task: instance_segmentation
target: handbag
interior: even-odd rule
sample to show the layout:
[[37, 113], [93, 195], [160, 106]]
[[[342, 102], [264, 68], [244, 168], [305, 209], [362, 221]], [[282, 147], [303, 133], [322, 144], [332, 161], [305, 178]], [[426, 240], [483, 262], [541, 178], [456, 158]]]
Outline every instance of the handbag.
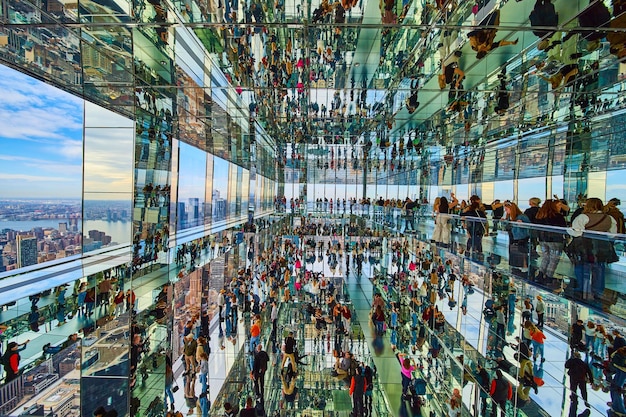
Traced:
[[179, 390], [179, 386], [177, 384], [173, 386], [171, 390], [174, 394], [175, 393]]
[[574, 237], [564, 249], [564, 251], [570, 260], [573, 264], [577, 264], [589, 262], [593, 262], [592, 246], [589, 238], [581, 237]]
[[440, 89], [444, 89], [446, 86], [445, 74], [439, 74], [438, 77], [438, 84], [440, 88]]

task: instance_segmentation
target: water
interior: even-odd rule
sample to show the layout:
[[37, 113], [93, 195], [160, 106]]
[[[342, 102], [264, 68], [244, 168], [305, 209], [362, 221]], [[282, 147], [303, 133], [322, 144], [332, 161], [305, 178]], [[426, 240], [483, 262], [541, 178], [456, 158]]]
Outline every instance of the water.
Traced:
[[[117, 222], [102, 220], [85, 220], [83, 226], [83, 234], [86, 235], [89, 230], [96, 230], [104, 232], [111, 237], [113, 242], [122, 243], [127, 243], [131, 242], [132, 222], [129, 221], [125, 222], [117, 221]], [[66, 219], [47, 219], [45, 220], [21, 221], [0, 221], [0, 231], [4, 229], [27, 232], [37, 227], [46, 228], [53, 228], [58, 230], [60, 223], [68, 222], [68, 228], [70, 222]]]

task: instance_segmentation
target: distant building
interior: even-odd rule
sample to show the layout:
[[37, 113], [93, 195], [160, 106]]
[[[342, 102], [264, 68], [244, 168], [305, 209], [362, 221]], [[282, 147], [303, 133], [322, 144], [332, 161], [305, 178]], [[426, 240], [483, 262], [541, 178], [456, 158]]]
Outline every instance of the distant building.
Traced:
[[68, 226], [67, 222], [61, 222], [63, 223], [59, 223], [59, 227], [58, 229], [60, 233], [64, 234], [68, 232]]
[[16, 240], [17, 246], [17, 258], [18, 268], [24, 267], [37, 264], [37, 257], [38, 253], [37, 246], [37, 240], [34, 236], [26, 235], [18, 235]]

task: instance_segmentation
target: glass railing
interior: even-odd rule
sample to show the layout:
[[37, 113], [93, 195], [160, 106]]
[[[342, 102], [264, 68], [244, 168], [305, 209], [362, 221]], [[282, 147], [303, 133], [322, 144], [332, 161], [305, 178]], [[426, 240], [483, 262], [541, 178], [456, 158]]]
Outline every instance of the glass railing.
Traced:
[[[475, 364], [479, 363], [492, 374], [495, 369], [502, 369], [516, 387], [514, 401], [515, 407], [527, 415], [543, 415], [560, 413], [566, 408], [586, 406], [593, 414], [603, 415], [608, 397], [609, 382], [604, 374], [610, 342], [615, 334], [624, 332], [621, 285], [623, 244], [618, 234], [585, 232], [579, 237], [573, 229], [523, 224], [500, 221], [495, 234], [483, 230], [476, 234], [483, 245], [468, 246], [466, 233], [480, 226], [484, 228], [486, 220], [473, 221], [450, 215], [452, 233], [449, 241], [433, 242], [433, 217], [417, 217], [415, 221], [418, 226], [416, 236], [399, 233], [385, 247], [393, 247], [393, 241], [409, 241], [414, 257], [411, 261], [418, 266], [412, 271], [404, 258], [385, 250], [381, 256], [385, 274], [378, 279], [385, 280], [385, 292], [388, 299], [397, 302], [397, 295], [410, 293], [407, 287], [402, 291], [390, 287], [394, 281], [402, 289], [402, 274], [419, 276], [418, 281], [430, 282], [430, 272], [442, 268], [435, 285], [429, 284], [429, 291], [434, 291], [434, 297], [417, 303], [407, 295], [404, 304], [421, 313], [427, 304], [434, 304], [446, 320], [433, 323], [433, 332], [447, 336], [440, 339], [441, 345], [455, 352], [457, 358], [461, 352], [472, 364], [472, 373], [476, 372]], [[588, 401], [583, 401], [569, 390], [568, 374], [564, 364], [577, 354], [592, 372]], [[547, 339], [544, 347], [535, 346], [529, 362], [520, 363], [518, 336], [523, 339], [529, 335], [524, 329], [539, 326]], [[466, 406], [478, 413], [479, 393], [470, 394], [464, 381], [463, 400]], [[558, 257], [552, 258], [553, 281], [549, 281], [538, 272], [550, 271], [544, 259], [550, 257], [552, 248], [558, 249]], [[518, 255], [510, 249], [524, 237], [523, 230], [528, 231], [528, 249]], [[576, 246], [586, 257], [583, 262], [571, 245], [575, 237], [587, 239]], [[535, 310], [540, 303], [545, 312], [540, 326]], [[496, 312], [501, 305], [506, 314], [501, 328]], [[603, 289], [594, 279], [602, 279], [601, 271], [605, 273]], [[531, 246], [538, 248], [536, 255], [530, 250]], [[488, 224], [491, 230], [495, 230], [490, 218]], [[414, 339], [408, 346], [415, 346]], [[457, 279], [451, 281], [452, 273]], [[533, 391], [537, 383], [538, 392]]]

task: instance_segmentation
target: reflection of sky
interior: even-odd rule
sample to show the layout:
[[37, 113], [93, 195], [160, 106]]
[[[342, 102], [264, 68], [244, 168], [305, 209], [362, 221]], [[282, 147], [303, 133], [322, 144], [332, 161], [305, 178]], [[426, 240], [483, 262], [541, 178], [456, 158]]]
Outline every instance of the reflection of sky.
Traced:
[[201, 202], [205, 202], [206, 166], [206, 153], [186, 143], [180, 142], [179, 167], [178, 197], [179, 201], [187, 202], [189, 198], [198, 198]]
[[4, 66], [0, 66], [0, 92], [3, 102], [0, 112], [0, 176], [3, 197], [38, 197], [79, 198], [82, 190], [82, 129], [83, 103], [81, 99]]
[[[125, 128], [121, 129], [113, 128], [86, 128], [85, 133], [85, 192], [91, 192], [100, 193], [103, 200], [112, 198], [105, 193], [124, 193], [128, 194], [132, 193], [133, 141], [134, 133], [132, 129]], [[105, 114], [111, 114], [119, 119], [126, 120], [120, 116], [107, 112]]]
[[606, 200], [613, 198], [619, 198], [622, 204], [620, 207], [626, 206], [626, 183], [624, 180], [626, 174], [626, 170], [620, 170], [616, 171], [607, 171], [606, 188]]
[[228, 175], [229, 177], [228, 162], [225, 160], [214, 156], [214, 165], [213, 190], [218, 190], [221, 198], [226, 199], [228, 194]]

